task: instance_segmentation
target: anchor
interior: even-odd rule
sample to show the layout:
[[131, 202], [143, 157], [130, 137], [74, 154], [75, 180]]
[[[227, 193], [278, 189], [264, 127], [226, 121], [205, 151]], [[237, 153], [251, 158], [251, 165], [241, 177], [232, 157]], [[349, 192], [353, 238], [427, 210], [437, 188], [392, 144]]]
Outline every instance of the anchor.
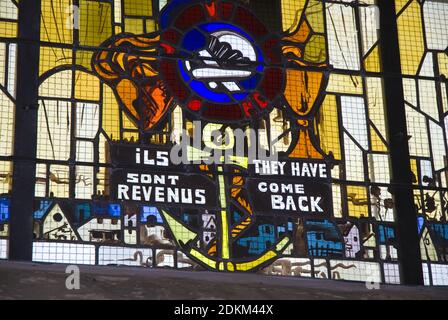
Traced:
[[[258, 268], [282, 254], [290, 240], [289, 237], [284, 237], [277, 242], [273, 247], [254, 259], [241, 262], [234, 262], [230, 254], [230, 236], [229, 215], [227, 203], [227, 195], [223, 164], [218, 167], [218, 187], [220, 191], [219, 197], [220, 203], [220, 214], [218, 219], [220, 227], [219, 233], [220, 235], [220, 256], [215, 258], [209, 257], [200, 251], [195, 245], [197, 242], [199, 234], [191, 230], [179, 221], [171, 214], [165, 210], [161, 210], [162, 214], [174, 237], [177, 244], [185, 254], [195, 261], [209, 269], [220, 271], [225, 271], [232, 272], [237, 271], [241, 272], [250, 271]], [[235, 166], [237, 162], [242, 169], [248, 163], [247, 158], [239, 159], [234, 158]]]
[[[224, 173], [224, 164], [217, 166], [217, 181], [219, 190], [220, 212], [218, 220], [220, 223], [219, 237], [220, 256], [216, 257], [212, 257], [208, 256], [199, 250], [196, 245], [198, 241], [199, 234], [191, 230], [172, 215], [167, 210], [161, 210], [163, 216], [172, 233], [179, 248], [193, 260], [198, 263], [209, 269], [217, 271], [234, 272], [245, 272], [255, 270], [279, 257], [286, 248], [290, 241], [290, 238], [286, 236], [277, 241], [274, 246], [255, 258], [237, 262], [233, 261], [231, 254], [230, 244], [232, 231], [229, 225], [229, 210], [227, 202], [228, 195]], [[210, 154], [188, 146], [188, 157], [189, 161], [207, 160]], [[229, 158], [230, 165], [248, 170], [249, 161], [249, 157], [239, 157], [235, 156]], [[221, 163], [224, 163], [224, 157], [221, 157]]]

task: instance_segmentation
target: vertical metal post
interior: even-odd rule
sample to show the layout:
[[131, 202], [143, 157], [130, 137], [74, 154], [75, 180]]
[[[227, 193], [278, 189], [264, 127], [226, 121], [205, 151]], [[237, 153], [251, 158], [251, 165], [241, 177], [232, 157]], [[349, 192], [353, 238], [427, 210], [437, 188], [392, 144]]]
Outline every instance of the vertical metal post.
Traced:
[[378, 0], [380, 15], [380, 34], [381, 56], [384, 75], [384, 89], [386, 104], [386, 110], [392, 172], [392, 191], [395, 199], [396, 209], [398, 255], [400, 263], [402, 283], [406, 285], [423, 285], [423, 278], [422, 265], [417, 227], [417, 214], [414, 201], [410, 157], [408, 141], [404, 95], [402, 79], [398, 32], [395, 7], [395, 0]]
[[18, 4], [19, 13], [18, 24], [18, 43], [16, 95], [14, 161], [10, 223], [9, 257], [11, 260], [32, 261], [33, 222], [35, 182], [37, 139], [38, 93], [39, 49], [41, 0], [20, 0]]

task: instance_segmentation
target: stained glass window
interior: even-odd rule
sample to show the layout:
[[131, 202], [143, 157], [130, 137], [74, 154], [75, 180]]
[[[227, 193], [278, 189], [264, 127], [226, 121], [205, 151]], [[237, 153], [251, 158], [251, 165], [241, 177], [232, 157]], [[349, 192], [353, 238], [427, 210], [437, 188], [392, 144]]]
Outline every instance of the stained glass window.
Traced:
[[[375, 0], [354, 1], [296, 0], [267, 1], [133, 0], [42, 0], [40, 27], [39, 86], [35, 191], [33, 261], [42, 262], [134, 266], [234, 272], [258, 272], [262, 274], [401, 284], [395, 199], [391, 191], [391, 163], [380, 47], [378, 9]], [[410, 151], [425, 281], [428, 285], [448, 284], [446, 205], [446, 170], [447, 46], [446, 31], [448, 5], [439, 1], [395, 0], [397, 17]], [[0, 258], [6, 258], [8, 226], [13, 136], [15, 34], [17, 10], [15, 1], [0, 1], [0, 31], [0, 85], [1, 93], [0, 140]], [[252, 147], [268, 156], [251, 158]], [[226, 154], [238, 149], [238, 141], [244, 146], [242, 154]], [[176, 162], [173, 150], [180, 150], [183, 158]]]
[[448, 40], [446, 32], [448, 9], [448, 3], [441, 1], [430, 1], [422, 3], [415, 1], [399, 1], [396, 5], [397, 21], [399, 28], [400, 45], [404, 92], [412, 170], [414, 179], [414, 194], [415, 204], [418, 216], [418, 228], [423, 266], [425, 283], [435, 285], [448, 285], [447, 247], [448, 241], [447, 208], [447, 123], [446, 119], [447, 111], [447, 92], [446, 79], [448, 64], [447, 56]]

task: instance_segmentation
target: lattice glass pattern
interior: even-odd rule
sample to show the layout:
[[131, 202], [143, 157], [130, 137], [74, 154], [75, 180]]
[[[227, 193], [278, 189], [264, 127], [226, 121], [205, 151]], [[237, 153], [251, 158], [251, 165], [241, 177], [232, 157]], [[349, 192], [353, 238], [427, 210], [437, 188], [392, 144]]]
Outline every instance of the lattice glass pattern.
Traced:
[[[401, 6], [397, 8], [397, 20], [399, 28], [402, 69], [405, 76], [403, 80], [409, 140], [412, 159], [412, 168], [414, 180], [414, 195], [418, 218], [421, 254], [423, 260], [428, 262], [425, 266], [425, 284], [446, 285], [446, 268], [447, 254], [448, 232], [446, 205], [447, 171], [447, 133], [446, 129], [447, 107], [446, 81], [448, 56], [446, 49], [448, 45], [448, 39], [445, 31], [448, 18], [448, 3], [441, 1], [426, 1], [422, 3], [415, 1], [408, 1]], [[413, 39], [412, 47], [406, 41], [411, 38]]]
[[9, 204], [9, 199], [3, 197], [11, 192], [13, 163], [9, 157], [13, 155], [14, 137], [14, 113], [15, 107], [16, 85], [17, 31], [18, 10], [16, 1], [4, 0], [0, 4], [0, 194], [2, 197], [0, 201], [0, 258], [4, 259], [8, 258], [9, 217], [10, 219]]
[[92, 245], [88, 245], [64, 243], [56, 243], [58, 242], [51, 243], [35, 242], [33, 246], [33, 261], [38, 262], [46, 262], [70, 264], [91, 265], [95, 265], [95, 247]]
[[0, 259], [7, 259], [8, 257], [8, 240], [4, 239], [0, 239]]

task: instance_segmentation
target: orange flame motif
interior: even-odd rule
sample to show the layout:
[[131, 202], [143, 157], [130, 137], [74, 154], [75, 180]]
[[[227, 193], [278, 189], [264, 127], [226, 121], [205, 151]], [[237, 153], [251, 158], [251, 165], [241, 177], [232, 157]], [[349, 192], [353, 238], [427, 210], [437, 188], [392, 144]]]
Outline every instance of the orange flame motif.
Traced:
[[156, 53], [160, 43], [158, 34], [149, 34], [142, 36], [138, 36], [130, 34], [122, 34], [117, 38], [110, 40], [103, 44], [104, 49], [93, 56], [92, 63], [93, 69], [114, 91], [117, 99], [131, 120], [143, 131], [147, 131], [154, 128], [161, 120], [167, 112], [173, 100], [169, 95], [163, 81], [158, 76]]

